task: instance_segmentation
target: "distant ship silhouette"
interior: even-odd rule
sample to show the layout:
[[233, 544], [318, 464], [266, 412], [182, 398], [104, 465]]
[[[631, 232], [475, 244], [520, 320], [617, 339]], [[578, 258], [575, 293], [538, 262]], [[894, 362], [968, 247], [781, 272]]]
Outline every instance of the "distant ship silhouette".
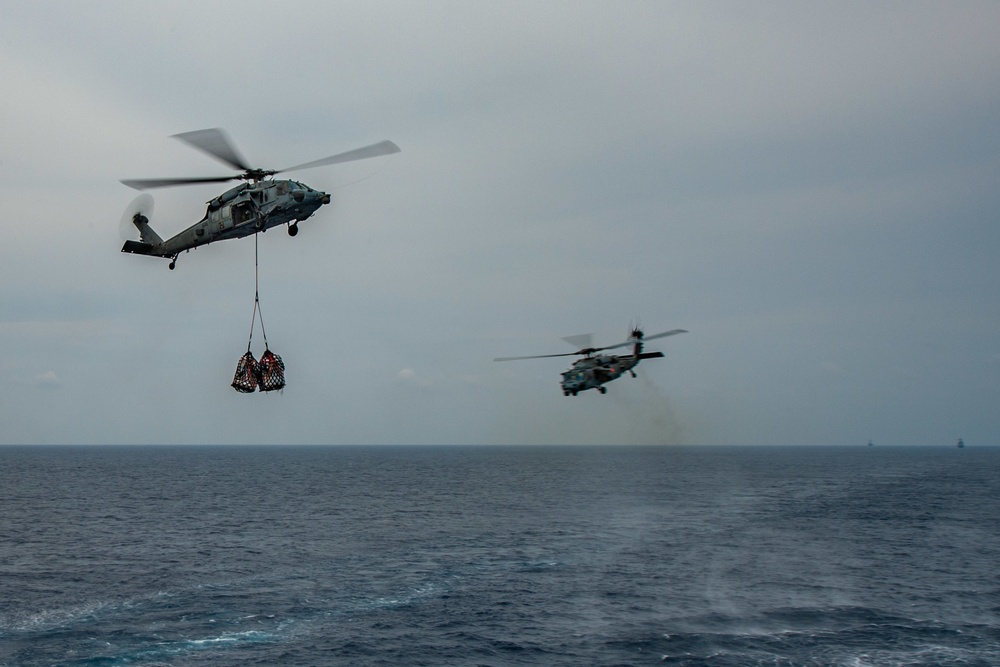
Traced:
[[963, 448], [965, 447], [964, 442], [962, 438], [959, 438], [957, 442], [957, 448]]

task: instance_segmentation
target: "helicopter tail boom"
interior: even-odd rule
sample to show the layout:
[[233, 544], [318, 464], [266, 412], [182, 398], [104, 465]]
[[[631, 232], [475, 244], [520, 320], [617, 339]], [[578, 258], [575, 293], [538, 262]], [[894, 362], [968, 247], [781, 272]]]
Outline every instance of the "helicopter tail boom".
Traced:
[[140, 213], [136, 213], [132, 221], [134, 225], [140, 232], [140, 240], [126, 240], [122, 248], [122, 252], [145, 255], [153, 255], [162, 256], [161, 252], [156, 251], [164, 243], [157, 233], [148, 225], [148, 218]]

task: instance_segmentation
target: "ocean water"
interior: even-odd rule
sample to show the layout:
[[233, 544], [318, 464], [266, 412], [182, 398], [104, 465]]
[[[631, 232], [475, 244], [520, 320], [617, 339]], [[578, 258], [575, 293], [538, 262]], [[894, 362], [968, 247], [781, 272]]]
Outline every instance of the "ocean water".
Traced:
[[1000, 448], [763, 447], [0, 447], [0, 666], [315, 665], [844, 665], [1000, 665]]

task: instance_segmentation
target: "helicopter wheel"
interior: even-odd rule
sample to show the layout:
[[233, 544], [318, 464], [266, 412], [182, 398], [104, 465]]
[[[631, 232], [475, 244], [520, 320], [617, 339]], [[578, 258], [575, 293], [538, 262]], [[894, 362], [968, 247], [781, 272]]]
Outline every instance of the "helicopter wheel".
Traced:
[[170, 262], [170, 263], [168, 266], [169, 270], [174, 270], [176, 265], [176, 261], [174, 260]]
[[606, 394], [607, 390], [605, 387], [601, 386], [597, 388], [601, 394]]
[[293, 237], [296, 236], [299, 230], [298, 229], [297, 224], [293, 223], [288, 225], [287, 232], [288, 230], [288, 235]]

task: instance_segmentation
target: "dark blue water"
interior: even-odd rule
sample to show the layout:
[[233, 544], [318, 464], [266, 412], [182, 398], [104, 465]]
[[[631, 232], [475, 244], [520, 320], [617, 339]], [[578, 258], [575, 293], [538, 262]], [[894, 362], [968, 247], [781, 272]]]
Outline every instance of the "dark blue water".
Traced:
[[324, 447], [4, 447], [0, 449], [0, 665], [734, 665], [999, 665], [1000, 654], [1000, 448], [914, 448]]

